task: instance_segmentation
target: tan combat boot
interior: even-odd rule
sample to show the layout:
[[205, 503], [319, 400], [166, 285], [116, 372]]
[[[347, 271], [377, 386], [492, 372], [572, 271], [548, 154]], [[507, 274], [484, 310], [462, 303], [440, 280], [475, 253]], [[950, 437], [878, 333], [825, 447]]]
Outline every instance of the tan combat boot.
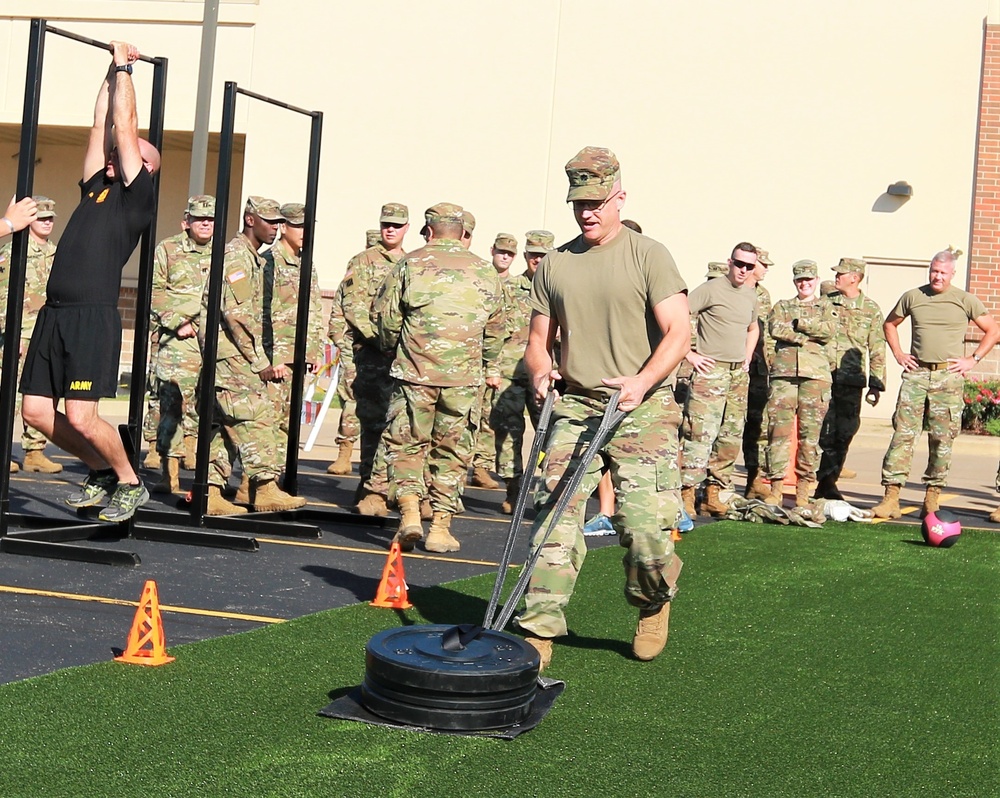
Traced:
[[849, 480], [857, 478], [857, 473], [855, 470], [844, 467], [840, 470], [839, 478]]
[[429, 521], [433, 519], [433, 510], [429, 498], [424, 498], [420, 503], [420, 516], [422, 521]]
[[1000, 506], [995, 510], [989, 515], [989, 520], [994, 523], [1000, 523]]
[[327, 467], [327, 473], [338, 475], [346, 475], [352, 473], [352, 464], [351, 457], [353, 449], [353, 442], [349, 441], [341, 441], [337, 459]]
[[183, 455], [180, 462], [181, 468], [186, 471], [196, 471], [197, 443], [197, 438], [193, 436], [185, 436], [183, 440]]
[[540, 662], [539, 675], [550, 666], [552, 658], [552, 640], [547, 638], [526, 637], [525, 641], [538, 651]]
[[769, 493], [765, 496], [763, 500], [766, 504], [774, 506], [781, 507], [783, 502], [783, 479], [779, 477], [773, 480], [769, 487]]
[[506, 497], [500, 507], [500, 513], [507, 515], [512, 515], [517, 499], [518, 494], [520, 490], [520, 477], [514, 477], [507, 482], [506, 489]]
[[20, 467], [15, 461], [11, 460], [9, 464], [9, 473], [16, 473], [20, 471]]
[[237, 503], [249, 505], [253, 503], [253, 497], [249, 478], [246, 472], [243, 472], [240, 485], [236, 492], [235, 499]]
[[305, 497], [290, 495], [280, 489], [274, 479], [268, 479], [254, 483], [253, 509], [258, 512], [270, 512], [292, 510], [304, 506], [307, 502]]
[[818, 483], [808, 481], [803, 479], [799, 479], [796, 486], [796, 492], [795, 507], [800, 508], [806, 508], [810, 507], [812, 501], [812, 497]]
[[51, 474], [59, 473], [63, 471], [63, 466], [50, 460], [45, 455], [43, 450], [39, 449], [26, 452], [23, 463], [24, 470], [28, 472]]
[[450, 528], [452, 514], [435, 510], [433, 518], [424, 543], [424, 547], [427, 551], [440, 553], [460, 551], [460, 542], [451, 535]]
[[724, 516], [729, 510], [729, 505], [723, 502], [719, 497], [720, 491], [720, 487], [718, 484], [710, 483], [706, 487], [706, 498], [702, 508], [709, 514], [714, 517]]
[[162, 475], [160, 480], [149, 488], [150, 493], [159, 494], [171, 494], [180, 491], [179, 478], [179, 458], [169, 457], [162, 458]]
[[653, 610], [645, 609], [641, 610], [638, 623], [633, 641], [632, 650], [637, 659], [644, 661], [652, 660], [661, 653], [667, 641], [669, 623], [670, 601]]
[[751, 479], [748, 478], [748, 483], [744, 494], [745, 498], [751, 499], [766, 500], [770, 493], [770, 486], [766, 483], [761, 475], [757, 474]]
[[153, 445], [148, 451], [143, 463], [143, 467], [154, 470], [161, 468], [161, 458], [159, 453]]
[[940, 509], [939, 503], [941, 488], [937, 486], [927, 486], [925, 490], [925, 494], [921, 510], [920, 517], [924, 518], [931, 513]]
[[470, 482], [471, 486], [490, 489], [500, 488], [500, 484], [493, 479], [488, 470], [482, 467], [475, 467]]
[[681, 493], [682, 501], [684, 510], [691, 519], [695, 519], [698, 516], [695, 508], [696, 490], [696, 486], [682, 486]]
[[899, 504], [900, 485], [885, 485], [884, 499], [872, 509], [874, 516], [880, 518], [899, 518], [901, 515]]
[[377, 493], [369, 492], [357, 502], [357, 512], [362, 515], [369, 516], [385, 517], [388, 513], [388, 507], [385, 497]]
[[423, 530], [420, 515], [420, 498], [414, 494], [408, 494], [397, 498], [401, 516], [399, 526], [395, 539], [400, 545], [401, 550], [405, 552], [413, 551], [414, 544], [423, 537]]
[[[229, 502], [222, 496], [220, 487], [214, 485], [208, 485], [208, 498], [206, 510], [206, 515], [213, 516], [238, 515], [248, 513], [246, 508]], [[175, 458], [170, 459], [176, 462]]]

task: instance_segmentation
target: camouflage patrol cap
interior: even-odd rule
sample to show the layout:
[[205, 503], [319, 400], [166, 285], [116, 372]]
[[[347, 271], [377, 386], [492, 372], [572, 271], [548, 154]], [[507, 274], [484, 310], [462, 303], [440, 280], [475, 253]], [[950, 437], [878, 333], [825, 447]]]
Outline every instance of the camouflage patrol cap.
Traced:
[[706, 275], [706, 279], [711, 279], [713, 278], [727, 275], [729, 270], [729, 266], [728, 262], [717, 262], [713, 261], [708, 263], [708, 269]]
[[186, 214], [192, 217], [206, 218], [215, 216], [215, 197], [210, 195], [194, 195], [188, 198], [186, 210]]
[[526, 239], [525, 252], [527, 253], [546, 254], [554, 250], [554, 235], [550, 232], [546, 230], [530, 230], [525, 235]]
[[848, 273], [857, 273], [861, 275], [865, 275], [866, 263], [863, 259], [841, 258], [838, 264], [833, 267], [833, 271], [839, 274]]
[[399, 203], [387, 203], [382, 206], [379, 221], [381, 223], [407, 224], [409, 219], [407, 206]]
[[792, 266], [793, 275], [793, 279], [808, 278], [816, 278], [818, 275], [818, 269], [816, 261], [807, 259], [803, 259], [795, 262]]
[[440, 223], [460, 224], [464, 224], [464, 211], [460, 206], [452, 203], [443, 202], [435, 205], [429, 208], [425, 211], [425, 220], [428, 225]]
[[757, 257], [758, 263], [764, 264], [765, 266], [769, 266], [773, 265], [773, 261], [769, 257], [769, 252], [760, 248], [756, 248]]
[[475, 230], [476, 224], [476, 219], [472, 213], [463, 209], [462, 214], [462, 222], [465, 233], [471, 236]]
[[254, 195], [250, 195], [247, 200], [244, 213], [252, 213], [264, 220], [272, 222], [279, 222], [283, 220], [280, 210], [279, 203], [275, 200]]
[[517, 240], [513, 235], [506, 233], [498, 233], [493, 246], [494, 249], [515, 254], [517, 253]]
[[611, 193], [614, 185], [620, 178], [620, 165], [614, 153], [610, 149], [595, 147], [585, 147], [566, 164], [565, 168], [570, 186], [566, 202], [578, 200], [605, 200]]
[[372, 247], [379, 243], [381, 239], [381, 231], [378, 229], [370, 229], [366, 231], [366, 248]]
[[51, 218], [57, 216], [55, 209], [55, 201], [43, 195], [35, 195], [31, 198], [35, 201], [37, 211], [36, 218], [39, 219]]
[[280, 213], [286, 222], [295, 225], [303, 225], [305, 222], [305, 208], [304, 204], [298, 203], [286, 203], [280, 207]]

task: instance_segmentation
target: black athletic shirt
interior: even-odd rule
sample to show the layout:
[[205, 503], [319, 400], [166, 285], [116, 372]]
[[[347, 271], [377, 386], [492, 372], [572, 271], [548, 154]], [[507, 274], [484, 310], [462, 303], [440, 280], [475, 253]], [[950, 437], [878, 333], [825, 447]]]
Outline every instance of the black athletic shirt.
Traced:
[[154, 194], [152, 177], [144, 167], [128, 187], [119, 180], [108, 181], [103, 169], [81, 185], [82, 199], [70, 218], [61, 236], [47, 285], [47, 303], [54, 306], [71, 305], [117, 305], [123, 268], [151, 220], [154, 207]]

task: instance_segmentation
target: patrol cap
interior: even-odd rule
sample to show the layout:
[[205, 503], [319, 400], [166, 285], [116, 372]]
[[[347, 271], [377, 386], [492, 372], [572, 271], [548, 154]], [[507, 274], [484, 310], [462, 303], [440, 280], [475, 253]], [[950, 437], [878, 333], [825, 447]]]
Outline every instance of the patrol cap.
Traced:
[[808, 278], [816, 278], [818, 275], [818, 269], [816, 261], [807, 259], [803, 259], [795, 262], [792, 266], [793, 275], [793, 279]]
[[585, 147], [565, 165], [565, 169], [569, 182], [569, 191], [567, 197], [567, 202], [578, 200], [605, 200], [611, 193], [614, 185], [620, 178], [620, 165], [614, 153], [610, 149], [595, 147]]
[[528, 253], [545, 254], [554, 250], [554, 234], [546, 230], [530, 230], [525, 235], [526, 239], [525, 252]]
[[728, 262], [717, 262], [713, 261], [708, 263], [708, 269], [706, 275], [706, 279], [711, 279], [713, 278], [727, 275], [729, 271], [729, 266]]
[[835, 282], [830, 280], [821, 281], [819, 292], [821, 296], [829, 296], [837, 291]]
[[760, 248], [756, 248], [757, 257], [758, 263], [763, 264], [768, 267], [773, 265], [773, 261], [769, 257], [769, 252]]
[[31, 198], [36, 202], [37, 209], [36, 218], [39, 219], [51, 218], [57, 216], [55, 210], [55, 201], [43, 195], [36, 195]]
[[304, 204], [298, 203], [286, 203], [280, 207], [280, 213], [286, 222], [295, 225], [303, 225], [305, 222], [305, 208]]
[[833, 271], [839, 274], [848, 273], [857, 273], [861, 275], [865, 275], [866, 263], [863, 259], [841, 258], [838, 264], [833, 267]]
[[254, 195], [248, 197], [245, 208], [245, 213], [252, 213], [264, 220], [274, 222], [279, 222], [283, 220], [280, 210], [279, 203], [275, 200]]
[[513, 254], [517, 254], [517, 240], [513, 235], [506, 233], [498, 233], [494, 242], [493, 249], [508, 252]]
[[464, 211], [460, 206], [452, 203], [442, 202], [428, 208], [424, 214], [427, 225], [440, 223], [453, 224], [464, 224]]
[[215, 197], [210, 195], [194, 195], [188, 198], [186, 212], [190, 216], [204, 218], [215, 216]]
[[407, 224], [409, 219], [407, 206], [399, 203], [387, 203], [382, 206], [379, 221], [381, 223]]
[[378, 229], [370, 229], [366, 231], [366, 248], [372, 247], [379, 243], [381, 239], [381, 231]]
[[476, 219], [472, 213], [463, 209], [462, 212], [462, 222], [465, 233], [471, 236], [475, 230], [476, 224]]

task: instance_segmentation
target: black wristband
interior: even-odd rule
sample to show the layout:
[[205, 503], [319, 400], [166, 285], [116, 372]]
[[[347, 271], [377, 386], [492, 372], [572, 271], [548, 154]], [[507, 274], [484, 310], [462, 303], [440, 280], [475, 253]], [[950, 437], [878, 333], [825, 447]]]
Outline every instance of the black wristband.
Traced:
[[121, 65], [116, 65], [115, 72], [125, 72], [130, 75], [132, 74], [133, 68], [131, 64], [125, 64]]

